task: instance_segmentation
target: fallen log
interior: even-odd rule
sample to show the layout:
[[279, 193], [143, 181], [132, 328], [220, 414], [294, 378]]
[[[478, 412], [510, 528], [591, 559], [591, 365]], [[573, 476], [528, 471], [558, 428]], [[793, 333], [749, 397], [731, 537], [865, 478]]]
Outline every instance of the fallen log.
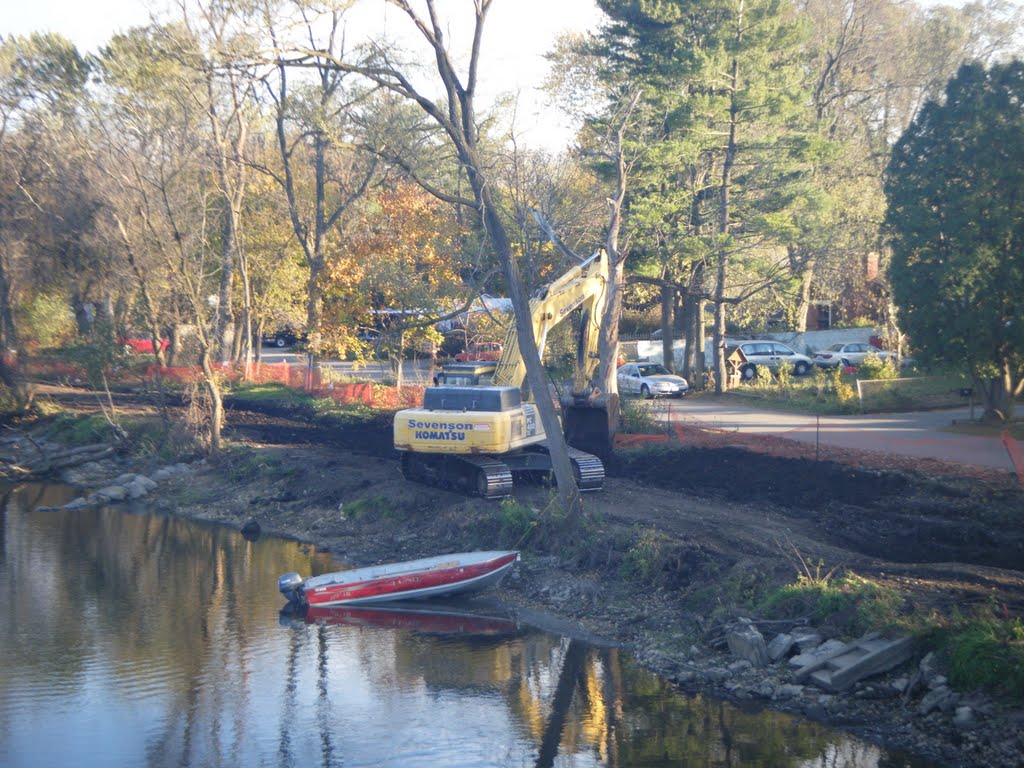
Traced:
[[1, 470], [4, 475], [14, 478], [25, 478], [33, 476], [41, 476], [56, 471], [103, 459], [115, 453], [115, 447], [108, 444], [93, 444], [49, 453], [37, 444], [41, 457], [39, 461], [31, 462], [22, 461], [18, 463], [8, 462], [5, 467]]

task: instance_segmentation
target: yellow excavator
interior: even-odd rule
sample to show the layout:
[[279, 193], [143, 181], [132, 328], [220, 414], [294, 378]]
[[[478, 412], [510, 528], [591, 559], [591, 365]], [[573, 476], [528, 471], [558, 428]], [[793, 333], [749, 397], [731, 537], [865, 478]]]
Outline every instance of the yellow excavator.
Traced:
[[[423, 407], [398, 411], [394, 423], [394, 446], [401, 454], [402, 471], [407, 479], [491, 498], [510, 495], [515, 474], [548, 475], [553, 468], [544, 430], [535, 404], [523, 401], [521, 391], [526, 371], [513, 322], [489, 381], [490, 367], [477, 362], [469, 376], [457, 363], [441, 370], [439, 385], [425, 389]], [[598, 333], [609, 280], [607, 257], [601, 251], [537, 291], [530, 301], [532, 326], [538, 349], [543, 353], [549, 330], [579, 309], [582, 314], [572, 394], [562, 398], [562, 421], [577, 482], [582, 492], [602, 489], [605, 469], [600, 457], [609, 449], [617, 418], [618, 395], [597, 393], [590, 382], [598, 366]]]

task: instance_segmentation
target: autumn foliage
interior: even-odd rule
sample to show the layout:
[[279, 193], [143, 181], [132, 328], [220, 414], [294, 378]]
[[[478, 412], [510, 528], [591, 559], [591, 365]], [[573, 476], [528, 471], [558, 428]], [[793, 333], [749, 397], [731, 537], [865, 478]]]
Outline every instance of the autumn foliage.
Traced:
[[[347, 226], [347, 235], [325, 269], [325, 307], [321, 346], [339, 354], [365, 352], [364, 344], [355, 337], [361, 328], [381, 326], [383, 320], [375, 312], [393, 309], [403, 314], [404, 331], [413, 335], [429, 335], [431, 322], [417, 327], [437, 313], [439, 307], [449, 305], [465, 290], [459, 276], [462, 259], [463, 232], [450, 208], [410, 183], [398, 183], [371, 196], [362, 207], [357, 221]], [[412, 316], [416, 311], [424, 314], [419, 320]], [[407, 344], [416, 340], [407, 338]]]

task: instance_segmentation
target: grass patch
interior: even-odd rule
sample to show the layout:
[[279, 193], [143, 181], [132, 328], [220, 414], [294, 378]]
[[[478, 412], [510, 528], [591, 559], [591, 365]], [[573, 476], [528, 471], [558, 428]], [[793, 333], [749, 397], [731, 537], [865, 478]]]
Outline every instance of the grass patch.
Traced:
[[344, 403], [339, 403], [330, 398], [313, 398], [309, 404], [317, 416], [332, 419], [337, 423], [348, 425], [363, 423], [368, 424], [378, 421], [384, 413], [391, 414], [392, 412], [370, 406], [360, 402]]
[[82, 415], [65, 412], [60, 412], [44, 432], [47, 438], [73, 446], [80, 446], [112, 441], [115, 439], [115, 427], [101, 414]]
[[307, 404], [311, 399], [305, 392], [277, 383], [256, 384], [243, 382], [234, 387], [234, 394], [249, 400], [260, 401], [271, 400], [301, 404]]
[[[996, 439], [1000, 438], [1005, 430], [1016, 440], [1024, 440], [1024, 421], [1014, 421], [1009, 424], [987, 424], [979, 422], [958, 422], [946, 430], [952, 432]], [[978, 407], [979, 415], [982, 409]]]
[[769, 617], [793, 619], [807, 617], [815, 624], [829, 624], [842, 633], [851, 636], [858, 636], [871, 629], [880, 630], [905, 629], [900, 615], [905, 598], [897, 591], [850, 573], [837, 576], [830, 573], [823, 576], [801, 574], [795, 583], [791, 583], [769, 593], [760, 604], [761, 611]]
[[202, 451], [194, 433], [189, 430], [186, 425], [175, 421], [168, 424], [158, 419], [131, 419], [122, 422], [122, 426], [129, 435], [129, 444], [132, 455], [138, 457], [154, 457], [166, 462], [176, 462], [186, 458], [190, 459]]
[[280, 462], [262, 452], [241, 446], [227, 446], [220, 454], [219, 461], [227, 478], [234, 482], [242, 482], [266, 475], [284, 475]]
[[1019, 618], [1002, 621], [990, 612], [957, 623], [943, 635], [943, 649], [949, 660], [949, 679], [954, 687], [961, 690], [971, 690], [982, 688], [1020, 700], [1024, 698], [1024, 626]]
[[398, 512], [387, 498], [383, 496], [372, 496], [345, 501], [339, 509], [344, 519], [349, 520], [358, 520], [370, 518], [379, 519], [393, 519], [398, 517]]
[[799, 377], [762, 375], [730, 391], [727, 396], [737, 403], [749, 403], [750, 398], [756, 398], [759, 406], [791, 412], [834, 415], [862, 412], [877, 412], [914, 410], [965, 405], [967, 401], [959, 395], [961, 388], [970, 386], [964, 377], [956, 374], [885, 379], [860, 379], [863, 407], [857, 393], [858, 374], [845, 374], [837, 368], [826, 371], [816, 367], [808, 376]]

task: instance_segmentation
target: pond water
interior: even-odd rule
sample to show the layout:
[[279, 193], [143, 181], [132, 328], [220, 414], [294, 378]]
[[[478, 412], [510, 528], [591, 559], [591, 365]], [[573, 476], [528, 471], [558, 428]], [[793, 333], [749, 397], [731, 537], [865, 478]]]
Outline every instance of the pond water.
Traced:
[[485, 599], [395, 608], [333, 610], [317, 617], [286, 616], [275, 584], [281, 572], [319, 573], [339, 567], [325, 556], [295, 542], [271, 539], [249, 541], [231, 530], [137, 510], [37, 511], [71, 500], [70, 490], [56, 485], [0, 489], [0, 612], [0, 767], [127, 766], [503, 766], [827, 766], [837, 768], [928, 765], [828, 729], [772, 712], [751, 713], [708, 698], [681, 696], [618, 649], [536, 629]]

